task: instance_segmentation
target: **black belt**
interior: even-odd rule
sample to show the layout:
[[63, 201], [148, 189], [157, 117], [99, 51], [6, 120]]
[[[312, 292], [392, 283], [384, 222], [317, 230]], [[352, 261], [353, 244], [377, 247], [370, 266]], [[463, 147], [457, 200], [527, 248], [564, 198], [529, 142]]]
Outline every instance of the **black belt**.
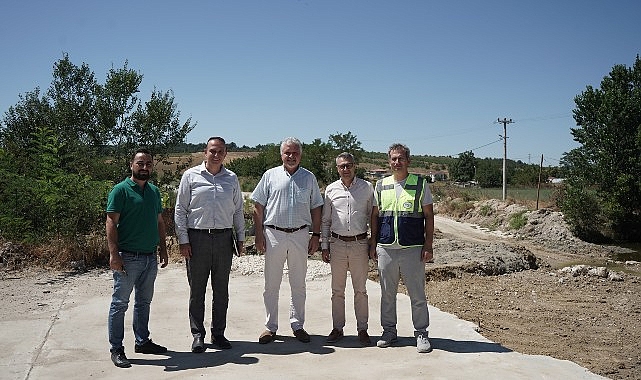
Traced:
[[303, 225], [299, 227], [295, 228], [282, 228], [277, 226], [271, 225], [266, 225], [266, 227], [274, 229], [280, 231], [284, 232], [289, 233], [295, 232], [303, 229], [307, 227], [307, 225]]
[[227, 232], [233, 230], [230, 228], [224, 228], [220, 229], [189, 229], [191, 230], [200, 232], [204, 232], [210, 234], [219, 234]]
[[153, 252], [148, 252], [134, 251], [124, 250], [120, 250], [121, 253], [123, 253], [135, 255], [151, 255], [156, 253], [155, 251]]
[[368, 236], [367, 233], [363, 233], [358, 235], [352, 236], [344, 236], [331, 232], [331, 236], [347, 242], [360, 240], [367, 239]]

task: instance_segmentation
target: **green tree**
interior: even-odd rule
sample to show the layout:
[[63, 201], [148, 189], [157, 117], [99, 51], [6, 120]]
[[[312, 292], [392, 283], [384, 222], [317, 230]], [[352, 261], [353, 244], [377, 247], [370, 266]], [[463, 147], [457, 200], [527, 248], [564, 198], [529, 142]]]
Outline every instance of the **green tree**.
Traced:
[[338, 177], [335, 167], [335, 159], [336, 155], [330, 143], [323, 143], [320, 138], [315, 138], [311, 144], [303, 144], [303, 150], [301, 162], [301, 165], [314, 173], [318, 181], [321, 186], [328, 184]]
[[343, 134], [338, 132], [335, 134], [330, 134], [329, 137], [328, 142], [332, 148], [338, 152], [336, 155], [343, 152], [347, 152], [352, 154], [356, 159], [359, 163], [363, 155], [364, 151], [361, 146], [361, 142], [357, 138], [357, 136], [348, 131], [347, 133]]
[[476, 165], [476, 159], [472, 151], [465, 151], [467, 152], [460, 153], [458, 158], [450, 168], [450, 178], [456, 181], [460, 181], [465, 182], [475, 179]]
[[591, 209], [604, 222], [593, 227], [601, 234], [618, 239], [641, 239], [641, 60], [638, 55], [633, 66], [615, 65], [608, 76], [604, 77], [599, 88], [588, 87], [579, 95], [575, 97], [576, 108], [572, 111], [578, 128], [571, 128], [571, 133], [580, 146], [563, 155], [563, 163], [568, 171], [567, 191], [561, 206], [570, 225], [577, 231], [582, 231], [585, 239], [598, 238], [593, 231], [586, 232], [582, 225], [593, 221], [585, 219], [583, 210], [575, 210], [576, 204], [584, 204], [578, 200], [589, 200], [595, 202]]
[[502, 168], [500, 163], [496, 160], [485, 158], [487, 159], [478, 160], [477, 163], [476, 179], [478, 182], [479, 186], [487, 188], [496, 187], [500, 187], [502, 184], [502, 174], [501, 172]]
[[46, 96], [40, 96], [40, 91], [37, 87], [34, 91], [19, 95], [19, 100], [18, 104], [9, 108], [4, 117], [4, 126], [0, 123], [0, 142], [6, 156], [9, 157], [17, 173], [28, 173], [33, 165], [33, 157], [30, 156], [33, 143], [33, 132], [35, 128], [49, 125], [52, 118], [53, 110]]
[[540, 171], [539, 166], [535, 165], [530, 165], [523, 164], [514, 167], [516, 168], [511, 172], [510, 180], [510, 184], [518, 186], [527, 187], [532, 187], [538, 185], [539, 171]]
[[[42, 97], [39, 88], [19, 96], [19, 102], [7, 110], [0, 126], [0, 158], [2, 163], [0, 201], [1, 235], [16, 238], [15, 233], [22, 233], [22, 239], [45, 239], [50, 236], [72, 236], [88, 232], [102, 221], [106, 192], [113, 182], [119, 181], [129, 174], [128, 161], [134, 148], [145, 146], [153, 151], [156, 161], [165, 161], [174, 147], [183, 144], [186, 136], [193, 128], [190, 118], [182, 122], [172, 93], [154, 90], [149, 101], [142, 104], [136, 95], [143, 76], [128, 68], [126, 62], [123, 68], [110, 70], [104, 85], [97, 83], [94, 74], [86, 64], [75, 66], [66, 53], [54, 64], [52, 84]], [[175, 182], [182, 168], [178, 167], [175, 172], [160, 174], [155, 182], [166, 187]]]

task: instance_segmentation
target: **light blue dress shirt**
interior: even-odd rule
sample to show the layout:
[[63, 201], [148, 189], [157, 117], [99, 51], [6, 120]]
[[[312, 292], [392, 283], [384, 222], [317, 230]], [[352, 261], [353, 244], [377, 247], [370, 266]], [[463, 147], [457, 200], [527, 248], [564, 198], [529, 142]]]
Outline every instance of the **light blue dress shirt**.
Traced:
[[311, 227], [312, 223], [310, 210], [322, 206], [324, 202], [316, 178], [313, 173], [300, 166], [297, 171], [290, 175], [283, 165], [266, 170], [251, 196], [252, 200], [264, 206], [265, 213], [262, 225], [272, 225], [283, 228], [296, 228], [306, 225]]

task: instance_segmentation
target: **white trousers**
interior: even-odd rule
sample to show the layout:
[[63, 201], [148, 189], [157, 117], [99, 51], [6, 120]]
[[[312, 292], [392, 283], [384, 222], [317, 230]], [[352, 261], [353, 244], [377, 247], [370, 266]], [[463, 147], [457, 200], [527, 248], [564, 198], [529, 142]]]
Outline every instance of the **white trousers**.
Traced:
[[289, 283], [291, 291], [289, 322], [293, 331], [303, 328], [305, 316], [306, 286], [305, 282], [307, 267], [309, 236], [307, 229], [303, 229], [292, 233], [288, 233], [265, 227], [264, 233], [266, 244], [264, 276], [265, 276], [265, 286], [263, 295], [266, 312], [266, 318], [265, 327], [270, 331], [275, 333], [278, 329], [278, 304], [280, 287], [283, 275], [284, 263], [287, 262]]

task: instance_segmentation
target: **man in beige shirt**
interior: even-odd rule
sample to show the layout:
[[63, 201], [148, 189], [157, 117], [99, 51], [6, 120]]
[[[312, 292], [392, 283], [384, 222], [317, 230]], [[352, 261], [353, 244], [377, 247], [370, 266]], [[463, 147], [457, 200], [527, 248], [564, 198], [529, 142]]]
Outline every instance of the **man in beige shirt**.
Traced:
[[369, 266], [369, 254], [368, 225], [370, 221], [373, 203], [373, 186], [368, 182], [355, 176], [355, 161], [353, 155], [349, 153], [340, 153], [336, 159], [336, 164], [340, 179], [328, 185], [325, 192], [321, 226], [322, 240], [322, 256], [324, 261], [330, 263], [332, 275], [332, 310], [333, 328], [327, 339], [327, 343], [334, 343], [344, 337], [343, 329], [345, 325], [345, 290], [348, 270], [350, 272], [354, 293], [354, 305], [359, 343], [363, 346], [371, 346], [371, 341], [367, 331], [368, 327], [368, 298], [366, 288], [366, 283]]

